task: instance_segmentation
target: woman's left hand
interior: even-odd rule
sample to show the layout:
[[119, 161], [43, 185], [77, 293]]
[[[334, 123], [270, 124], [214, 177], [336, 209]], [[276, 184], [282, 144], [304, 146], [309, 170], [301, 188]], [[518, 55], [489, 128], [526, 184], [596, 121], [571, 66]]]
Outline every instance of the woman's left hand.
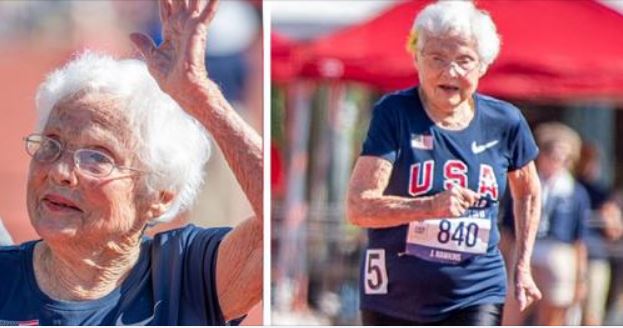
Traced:
[[159, 0], [161, 21], [163, 28], [163, 42], [158, 47], [149, 36], [139, 33], [134, 33], [130, 35], [131, 40], [144, 57], [150, 72], [157, 81], [162, 90], [177, 100], [182, 99], [186, 96], [189, 90], [206, 85], [207, 80], [207, 71], [205, 65], [205, 53], [207, 29], [215, 14], [217, 5], [219, 0]]
[[542, 295], [536, 284], [533, 279], [532, 275], [530, 271], [516, 266], [514, 276], [514, 287], [515, 299], [519, 302], [520, 311], [523, 311], [533, 303], [541, 299]]

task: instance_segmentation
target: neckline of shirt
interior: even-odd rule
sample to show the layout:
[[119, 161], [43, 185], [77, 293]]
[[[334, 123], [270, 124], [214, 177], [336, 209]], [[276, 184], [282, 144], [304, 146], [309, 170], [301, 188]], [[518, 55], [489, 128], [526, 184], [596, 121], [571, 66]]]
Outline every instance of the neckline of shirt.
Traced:
[[29, 241], [25, 245], [26, 256], [24, 258], [24, 269], [27, 275], [26, 280], [31, 290], [37, 297], [41, 303], [48, 307], [69, 312], [74, 311], [78, 311], [91, 310], [105, 305], [115, 299], [117, 299], [122, 295], [122, 291], [125, 291], [137, 283], [141, 271], [143, 271], [148, 262], [145, 258], [147, 252], [146, 247], [149, 240], [144, 240], [141, 244], [141, 251], [137, 262], [121, 285], [112, 290], [110, 293], [100, 298], [92, 300], [77, 301], [57, 300], [50, 297], [41, 290], [36, 281], [34, 270], [34, 249], [36, 244], [42, 240]]
[[479, 104], [480, 103], [479, 98], [477, 92], [472, 93], [472, 98], [474, 105], [474, 114], [467, 126], [461, 129], [457, 129], [457, 130], [445, 128], [437, 124], [429, 115], [425, 108], [425, 106], [419, 94], [419, 86], [414, 87], [414, 94], [421, 108], [424, 113], [424, 115], [431, 125], [434, 128], [445, 133], [461, 133], [469, 131], [476, 125], [476, 122], [479, 118], [481, 110]]

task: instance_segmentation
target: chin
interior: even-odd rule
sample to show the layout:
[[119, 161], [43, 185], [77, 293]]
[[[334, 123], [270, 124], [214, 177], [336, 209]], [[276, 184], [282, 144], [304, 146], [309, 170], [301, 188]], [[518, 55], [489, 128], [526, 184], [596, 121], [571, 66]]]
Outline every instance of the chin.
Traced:
[[75, 217], [63, 217], [49, 214], [40, 208], [38, 208], [31, 215], [31, 224], [39, 236], [46, 241], [51, 240], [65, 240], [74, 238], [78, 234], [79, 230], [78, 228], [82, 219]]
[[447, 104], [451, 106], [458, 106], [460, 103], [461, 105], [462, 99], [459, 97], [453, 97], [446, 100]]
[[442, 108], [453, 108], [461, 104], [461, 98], [457, 96], [458, 97], [450, 97], [438, 98], [437, 103]]
[[63, 240], [70, 239], [74, 238], [77, 234], [77, 228], [69, 226], [65, 224], [58, 224], [51, 222], [48, 220], [42, 220], [33, 224], [34, 229], [41, 238], [45, 240]]
[[45, 241], [49, 244], [55, 244], [62, 245], [70, 244], [76, 239], [78, 234], [76, 229], [55, 227], [43, 226], [39, 225], [34, 227], [37, 234], [41, 239]]

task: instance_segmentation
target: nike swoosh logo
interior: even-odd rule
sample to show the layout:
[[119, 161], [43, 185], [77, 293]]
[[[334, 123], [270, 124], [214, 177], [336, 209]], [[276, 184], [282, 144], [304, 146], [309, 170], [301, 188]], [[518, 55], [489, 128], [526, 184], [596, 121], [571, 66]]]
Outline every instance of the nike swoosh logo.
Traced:
[[145, 326], [153, 321], [157, 312], [157, 309], [160, 305], [162, 301], [163, 300], [159, 300], [154, 306], [153, 310], [153, 314], [149, 317], [145, 319], [138, 322], [132, 323], [126, 323], [123, 321], [123, 317], [124, 313], [120, 313], [122, 314], [117, 318], [115, 325], [118, 326]]
[[493, 147], [494, 146], [498, 143], [498, 140], [494, 140], [482, 145], [477, 145], [475, 141], [473, 141], [471, 146], [473, 154], [478, 154], [483, 152], [489, 148]]

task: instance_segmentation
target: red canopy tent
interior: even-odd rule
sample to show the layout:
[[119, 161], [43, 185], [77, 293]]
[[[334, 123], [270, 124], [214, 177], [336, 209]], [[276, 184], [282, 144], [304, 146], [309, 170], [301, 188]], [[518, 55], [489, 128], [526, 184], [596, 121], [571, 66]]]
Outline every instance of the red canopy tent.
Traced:
[[[600, 98], [623, 99], [623, 15], [593, 0], [546, 0], [479, 0], [476, 5], [488, 11], [494, 19], [503, 42], [501, 54], [481, 81], [479, 88], [481, 92], [504, 98], [542, 100], [571, 100]], [[309, 78], [324, 78], [357, 81], [367, 83], [382, 89], [394, 89], [403, 88], [418, 83], [412, 59], [405, 49], [407, 34], [415, 16], [430, 0], [401, 3], [366, 23], [351, 27], [315, 41], [300, 49], [305, 56], [299, 76]]]
[[300, 64], [298, 56], [294, 54], [298, 53], [299, 45], [297, 42], [278, 33], [272, 32], [271, 35], [271, 76], [274, 81], [283, 82], [287, 82], [294, 78], [300, 69], [299, 64]]

